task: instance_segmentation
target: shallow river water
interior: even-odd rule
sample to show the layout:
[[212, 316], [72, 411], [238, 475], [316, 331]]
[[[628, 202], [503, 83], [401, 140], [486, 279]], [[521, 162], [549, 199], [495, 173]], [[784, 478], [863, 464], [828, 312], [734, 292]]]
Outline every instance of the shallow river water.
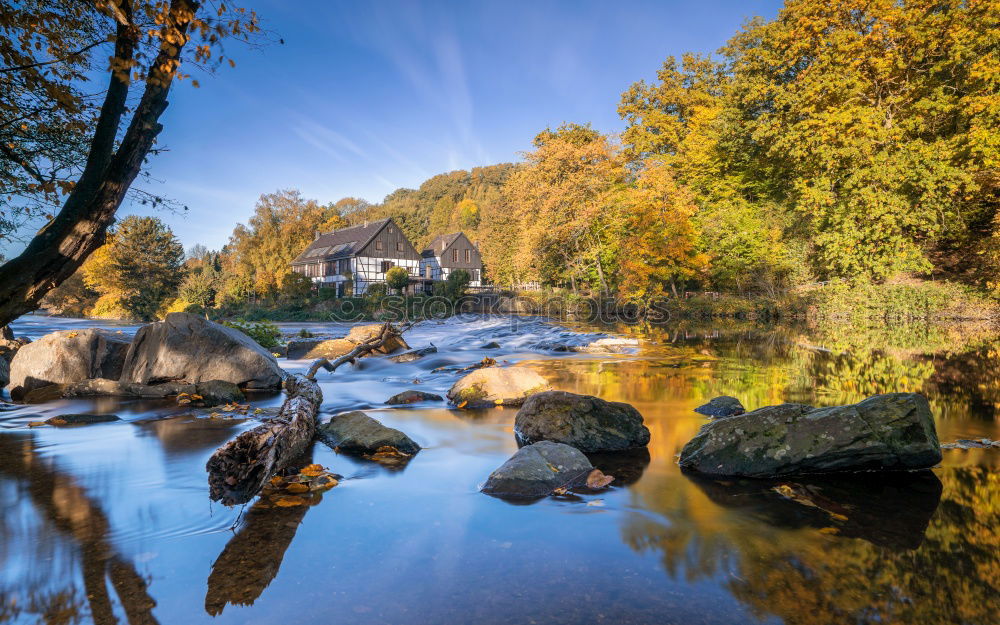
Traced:
[[[787, 400], [830, 406], [889, 391], [922, 391], [931, 400], [941, 441], [982, 437], [1000, 439], [1000, 345], [992, 328], [938, 327], [770, 327], [728, 322], [712, 326], [556, 325], [536, 319], [470, 317], [423, 323], [406, 335], [413, 348], [435, 343], [440, 353], [407, 365], [367, 358], [359, 366], [321, 374], [324, 417], [355, 408], [403, 431], [424, 447], [403, 469], [390, 469], [315, 445], [311, 459], [346, 478], [312, 507], [229, 509], [209, 501], [204, 465], [214, 449], [255, 422], [190, 416], [168, 403], [67, 400], [0, 413], [0, 623], [175, 623], [292, 624], [590, 623], [987, 624], [1000, 622], [1000, 450], [946, 450], [941, 466], [923, 474], [847, 477], [777, 483], [699, 480], [680, 473], [674, 457], [705, 421], [691, 410], [716, 394], [735, 395], [750, 409]], [[432, 368], [473, 363], [486, 355], [538, 370], [556, 388], [631, 403], [643, 414], [653, 436], [647, 454], [592, 459], [616, 479], [609, 490], [595, 495], [553, 497], [528, 504], [508, 503], [477, 492], [487, 475], [517, 449], [512, 430], [515, 408], [456, 412], [440, 402], [393, 409], [384, 400], [407, 387], [444, 394], [457, 375]], [[552, 353], [535, 346], [546, 341], [587, 342], [601, 333], [640, 337], [642, 346], [628, 354]], [[28, 423], [59, 414], [96, 411], [117, 414], [123, 421], [72, 428], [28, 427]], [[15, 333], [36, 337], [57, 329], [114, 324], [31, 316], [14, 323]], [[348, 327], [340, 324], [288, 324], [284, 329], [343, 335]], [[280, 405], [280, 395], [252, 396], [253, 406]], [[282, 360], [282, 367], [301, 372], [309, 363]], [[502, 349], [480, 349], [494, 339]]]

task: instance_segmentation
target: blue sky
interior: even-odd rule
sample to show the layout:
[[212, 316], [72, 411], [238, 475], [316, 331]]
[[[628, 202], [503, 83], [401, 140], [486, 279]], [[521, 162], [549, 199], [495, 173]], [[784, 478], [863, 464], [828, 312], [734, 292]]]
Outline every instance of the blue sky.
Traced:
[[[225, 243], [235, 223], [248, 219], [258, 195], [282, 188], [298, 188], [306, 196], [325, 202], [355, 195], [376, 203], [397, 187], [415, 187], [428, 177], [445, 171], [518, 160], [538, 130], [567, 121], [589, 122], [604, 132], [623, 128], [615, 110], [621, 92], [637, 79], [651, 80], [666, 57], [687, 51], [714, 52], [752, 15], [774, 16], [780, 1], [620, 2], [489, 1], [485, 2], [306, 1], [264, 0], [251, 3], [271, 30], [286, 41], [253, 51], [229, 45], [237, 68], [222, 68], [213, 76], [198, 76], [200, 90], [185, 82], [175, 86], [160, 142], [170, 150], [152, 160], [150, 171], [157, 182], [144, 186], [190, 206], [185, 216], [159, 212], [187, 247], [199, 242], [216, 249]], [[147, 213], [140, 207], [123, 206], [120, 214]]]

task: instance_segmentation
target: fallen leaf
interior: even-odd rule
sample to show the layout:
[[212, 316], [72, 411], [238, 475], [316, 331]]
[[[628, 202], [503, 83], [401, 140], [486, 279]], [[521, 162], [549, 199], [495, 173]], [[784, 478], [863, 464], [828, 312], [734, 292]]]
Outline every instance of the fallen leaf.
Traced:
[[820, 534], [835, 535], [839, 534], [839, 530], [834, 527], [823, 527], [818, 530]]
[[309, 491], [309, 487], [306, 484], [294, 482], [288, 484], [285, 488], [286, 491], [293, 493], [303, 493]]
[[557, 487], [557, 488], [553, 490], [552, 494], [555, 495], [566, 495], [568, 491], [567, 488], [563, 487]]
[[300, 472], [301, 475], [311, 477], [316, 477], [321, 475], [324, 473], [324, 469], [321, 465], [317, 464], [312, 464], [303, 468]]
[[68, 422], [64, 419], [60, 418], [53, 418], [48, 421], [49, 424], [54, 425], [64, 425]]
[[456, 407], [460, 408], [464, 408], [468, 403], [467, 401], [463, 401]]
[[503, 405], [504, 401], [503, 398], [498, 398], [500, 399], [495, 400], [495, 404], [498, 405]]
[[828, 512], [828, 513], [831, 518], [835, 520], [842, 521], [847, 521], [848, 517], [844, 515], [833, 512]]
[[593, 469], [588, 475], [586, 481], [587, 487], [595, 490], [605, 488], [614, 480], [613, 476], [603, 474], [599, 469]]
[[192, 396], [191, 394], [191, 399], [196, 400], [200, 400], [204, 399], [203, 396], [197, 394], [193, 394]]
[[32, 421], [34, 422], [29, 422], [28, 425], [30, 427], [39, 427], [47, 425], [45, 422], [39, 421]]
[[294, 495], [282, 496], [274, 499], [273, 503], [280, 507], [290, 507], [302, 505], [306, 503], [306, 499], [300, 496]]
[[277, 486], [283, 483], [284, 479], [280, 476], [273, 476], [270, 480], [270, 484]]
[[73, 331], [75, 332], [70, 332], [67, 336], [67, 338], [74, 338], [78, 336], [78, 332], [77, 332]]

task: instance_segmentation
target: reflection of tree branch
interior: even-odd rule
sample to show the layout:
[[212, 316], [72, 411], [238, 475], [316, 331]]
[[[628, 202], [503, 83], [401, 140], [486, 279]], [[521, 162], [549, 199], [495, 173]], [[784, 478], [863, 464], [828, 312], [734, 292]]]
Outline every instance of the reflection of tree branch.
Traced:
[[[216, 616], [222, 613], [227, 603], [235, 605], [252, 605], [278, 574], [284, 555], [309, 507], [305, 505], [290, 507], [268, 507], [258, 500], [245, 516], [243, 526], [230, 540], [213, 564], [207, 583], [205, 610], [209, 615]], [[295, 459], [291, 466], [300, 467], [310, 464], [312, 456], [311, 451]]]
[[252, 605], [277, 575], [285, 553], [292, 541], [309, 506], [282, 508], [263, 508], [255, 504], [246, 515], [244, 525], [228, 543], [214, 563], [207, 583], [208, 587], [205, 602], [205, 611], [214, 617], [222, 613], [226, 604], [241, 605]]
[[0, 473], [26, 484], [30, 496], [41, 517], [50, 521], [54, 527], [77, 541], [82, 555], [82, 575], [93, 622], [97, 625], [112, 625], [117, 623], [105, 580], [109, 572], [119, 600], [124, 608], [130, 625], [153, 625], [157, 623], [151, 612], [156, 603], [149, 594], [146, 583], [130, 563], [116, 554], [107, 540], [110, 524], [100, 507], [69, 477], [58, 473], [49, 465], [39, 460], [31, 441], [21, 441], [7, 437], [0, 437]]

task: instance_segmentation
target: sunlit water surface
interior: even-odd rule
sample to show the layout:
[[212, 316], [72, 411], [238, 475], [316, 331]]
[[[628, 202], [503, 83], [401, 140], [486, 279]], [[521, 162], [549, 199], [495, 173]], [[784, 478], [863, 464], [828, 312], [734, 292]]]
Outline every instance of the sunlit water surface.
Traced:
[[[793, 482], [797, 498], [782, 497], [769, 482], [697, 480], [679, 473], [675, 455], [705, 421], [691, 410], [715, 394], [734, 394], [750, 408], [790, 400], [830, 406], [886, 391], [920, 390], [930, 398], [942, 440], [999, 435], [1000, 357], [991, 328], [776, 328], [726, 322], [707, 327], [555, 325], [537, 319], [474, 318], [422, 323], [406, 337], [415, 348], [434, 342], [440, 353], [408, 365], [367, 358], [359, 367], [321, 374], [325, 417], [355, 408], [405, 432], [425, 448], [402, 471], [314, 447], [311, 458], [347, 478], [312, 507], [229, 509], [209, 502], [204, 463], [217, 447], [254, 422], [186, 416], [171, 404], [112, 400], [62, 401], [0, 413], [0, 622], [21, 623], [460, 623], [874, 623], [981, 624], [998, 622], [1000, 519], [999, 451], [950, 450], [932, 474]], [[617, 479], [607, 492], [513, 504], [477, 492], [487, 475], [517, 449], [512, 431], [514, 408], [455, 412], [442, 403], [390, 409], [384, 399], [409, 387], [444, 394], [457, 375], [432, 368], [473, 363], [486, 355], [536, 369], [557, 388], [631, 403], [641, 411], [652, 433], [648, 456], [592, 459]], [[635, 354], [553, 354], [534, 347], [544, 341], [588, 342], [599, 333], [635, 335], [644, 340]], [[73, 428], [27, 428], [28, 423], [60, 414], [98, 410], [119, 415], [124, 421]], [[27, 316], [13, 326], [33, 338], [54, 330], [113, 324]], [[284, 329], [343, 335], [346, 325], [289, 323]], [[252, 397], [255, 407], [280, 404], [280, 395]], [[309, 363], [281, 361], [291, 371], [302, 371]], [[494, 339], [500, 350], [480, 349]], [[136, 325], [113, 326], [131, 334]]]

